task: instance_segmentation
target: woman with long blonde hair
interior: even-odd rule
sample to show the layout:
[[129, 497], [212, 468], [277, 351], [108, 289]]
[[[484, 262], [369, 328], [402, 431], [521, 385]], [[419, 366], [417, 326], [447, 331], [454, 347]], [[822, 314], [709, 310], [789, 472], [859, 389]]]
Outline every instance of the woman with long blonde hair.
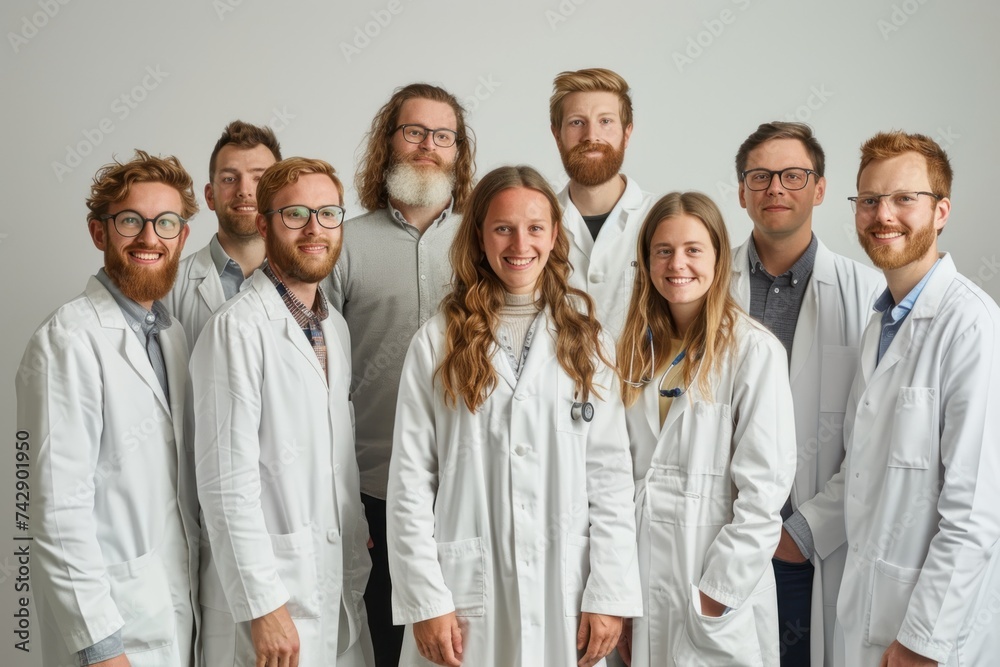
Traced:
[[618, 650], [636, 667], [686, 665], [778, 665], [778, 632], [773, 570], [770, 563], [781, 529], [780, 510], [788, 495], [795, 467], [795, 439], [785, 351], [777, 339], [738, 308], [730, 295], [731, 249], [723, 219], [714, 203], [705, 194], [670, 193], [653, 205], [639, 234], [635, 285], [617, 355], [635, 475], [638, 543], [646, 615], [627, 626]]
[[453, 287], [440, 312], [417, 332], [408, 351], [400, 384], [388, 485], [387, 521], [394, 622], [407, 625], [401, 665], [594, 666], [615, 646], [625, 617], [641, 614], [634, 525], [633, 485], [623, 409], [590, 297], [569, 285], [568, 241], [560, 225], [561, 213], [554, 193], [536, 170], [521, 166], [498, 168], [484, 177], [473, 191], [452, 248]]

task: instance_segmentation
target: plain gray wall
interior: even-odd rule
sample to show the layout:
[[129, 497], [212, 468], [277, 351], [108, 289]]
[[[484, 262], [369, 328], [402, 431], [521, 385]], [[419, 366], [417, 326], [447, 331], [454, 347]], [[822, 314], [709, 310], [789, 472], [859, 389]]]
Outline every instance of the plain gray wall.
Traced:
[[[0, 620], [0, 664], [35, 665], [40, 647], [37, 620], [32, 616], [30, 657], [13, 648], [16, 563], [14, 553], [14, 375], [27, 339], [48, 313], [79, 292], [103, 261], [87, 235], [84, 201], [95, 170], [115, 156], [128, 160], [134, 148], [178, 156], [192, 174], [203, 210], [193, 221], [187, 253], [205, 245], [217, 224], [201, 198], [210, 151], [223, 127], [234, 118], [275, 125], [285, 154], [328, 159], [352, 184], [355, 153], [373, 115], [395, 88], [420, 79], [442, 85], [464, 101], [478, 140], [478, 172], [506, 163], [532, 163], [561, 188], [565, 179], [549, 128], [547, 111], [552, 78], [562, 70], [599, 66], [614, 69], [630, 81], [636, 122], [623, 170], [649, 192], [700, 189], [719, 202], [736, 243], [752, 228], [737, 201], [733, 157], [741, 141], [763, 121], [794, 118], [812, 124], [827, 153], [828, 196], [815, 215], [815, 231], [833, 250], [867, 262], [857, 243], [847, 196], [854, 193], [859, 143], [877, 131], [895, 128], [932, 135], [949, 151], [956, 174], [951, 220], [939, 242], [966, 275], [1000, 298], [994, 176], [1000, 140], [997, 130], [1000, 5], [982, 0], [949, 4], [939, 0], [848, 0], [840, 3], [787, 0], [713, 0], [709, 2], [611, 2], [607, 0], [518, 0], [491, 4], [465, 1], [364, 0], [350, 3], [246, 0], [147, 2], [60, 0], [9, 0], [0, 6], [4, 95], [3, 212], [0, 216], [0, 249], [3, 351], [0, 356], [0, 423], [9, 444], [0, 457]], [[349, 218], [360, 213], [352, 188], [347, 195]]]

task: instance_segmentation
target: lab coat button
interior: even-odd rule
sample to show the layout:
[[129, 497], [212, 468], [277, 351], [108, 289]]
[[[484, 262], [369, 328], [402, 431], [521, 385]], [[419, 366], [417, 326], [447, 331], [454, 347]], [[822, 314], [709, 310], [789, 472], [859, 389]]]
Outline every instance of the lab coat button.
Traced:
[[518, 456], [524, 456], [528, 451], [528, 447], [523, 444], [517, 444], [514, 449], [514, 453]]
[[336, 464], [333, 468], [334, 475], [335, 474], [339, 474], [341, 467], [341, 465], [340, 464]]
[[595, 272], [591, 274], [590, 279], [591, 282], [599, 283], [604, 281], [605, 275], [603, 272]]
[[331, 543], [336, 543], [339, 539], [339, 533], [335, 530], [329, 530], [326, 535], [327, 541]]

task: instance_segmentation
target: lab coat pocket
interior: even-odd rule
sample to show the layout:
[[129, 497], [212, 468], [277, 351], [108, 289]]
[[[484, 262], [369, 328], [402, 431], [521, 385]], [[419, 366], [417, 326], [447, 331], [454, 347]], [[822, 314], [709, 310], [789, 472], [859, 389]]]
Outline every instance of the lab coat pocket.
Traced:
[[690, 475], [724, 475], [729, 462], [733, 431], [730, 405], [694, 400], [684, 415], [680, 467]]
[[730, 667], [761, 667], [763, 662], [752, 605], [748, 602], [720, 617], [708, 617], [701, 613], [697, 587], [692, 586], [683, 631], [679, 633], [673, 649], [674, 664], [678, 667], [695, 667], [723, 665]]
[[920, 568], [908, 568], [897, 566], [880, 559], [875, 564], [868, 619], [867, 641], [873, 645], [888, 646], [895, 640], [902, 624], [911, 595], [921, 572]]
[[165, 568], [158, 554], [153, 550], [135, 559], [107, 566], [106, 570], [110, 583], [112, 597], [124, 621], [122, 638], [126, 652], [142, 652], [171, 645], [175, 638], [175, 622], [172, 598]]
[[291, 618], [320, 618], [322, 611], [322, 588], [319, 584], [313, 529], [310, 525], [298, 531], [290, 534], [269, 535], [277, 566], [278, 575], [289, 594], [287, 608]]
[[[557, 378], [557, 389], [558, 405], [556, 419], [556, 430], [562, 433], [580, 436], [586, 436], [589, 428], [589, 422], [584, 419], [582, 404], [579, 411], [573, 409], [576, 402], [576, 387], [574, 382], [560, 367]], [[593, 404], [593, 396], [590, 400]], [[597, 408], [602, 406], [592, 406]]]
[[891, 468], [924, 469], [929, 468], [932, 440], [936, 438], [935, 427], [937, 407], [936, 394], [934, 388], [914, 387], [900, 387], [896, 402], [889, 456], [887, 465]]
[[445, 584], [451, 593], [458, 617], [483, 616], [485, 612], [485, 555], [481, 538], [477, 537], [458, 541], [437, 543], [438, 558]]
[[565, 537], [563, 556], [563, 580], [564, 612], [566, 616], [579, 616], [581, 612], [583, 596], [590, 571], [590, 537], [568, 534]]
[[848, 396], [858, 367], [859, 355], [858, 348], [852, 347], [829, 345], [823, 345], [822, 353], [819, 409], [821, 413], [845, 413]]

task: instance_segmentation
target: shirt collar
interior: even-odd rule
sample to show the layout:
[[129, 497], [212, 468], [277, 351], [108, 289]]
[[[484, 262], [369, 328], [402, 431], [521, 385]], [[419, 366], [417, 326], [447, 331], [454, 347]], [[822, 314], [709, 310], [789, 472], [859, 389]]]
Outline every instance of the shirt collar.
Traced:
[[931, 268], [910, 292], [903, 298], [899, 304], [895, 304], [888, 286], [878, 298], [873, 306], [874, 310], [883, 313], [883, 321], [891, 317], [891, 323], [899, 322], [911, 311], [922, 291], [941, 261], [940, 257]]
[[[818, 246], [818, 239], [813, 233], [810, 242], [805, 251], [786, 273], [793, 285], [810, 275], [814, 267]], [[748, 257], [751, 273], [761, 270], [767, 276], [775, 279], [764, 268], [757, 252], [753, 235], [751, 235], [748, 247]]]
[[168, 328], [172, 322], [169, 313], [163, 304], [154, 300], [152, 310], [148, 310], [130, 298], [124, 295], [118, 286], [105, 271], [102, 267], [95, 276], [110, 293], [122, 311], [129, 325], [138, 324], [147, 335], [152, 331], [158, 331]]
[[[405, 218], [402, 213], [398, 210], [389, 202], [387, 203], [388, 209], [392, 217], [398, 222], [405, 225], [412, 226]], [[454, 202], [453, 198], [449, 201], [448, 205], [436, 219], [431, 224], [431, 226], [439, 224], [452, 213]]]
[[329, 310], [326, 298], [323, 292], [321, 285], [317, 285], [317, 300], [318, 306], [316, 310], [312, 310], [299, 300], [291, 290], [274, 274], [266, 260], [261, 271], [269, 278], [288, 307], [294, 310], [307, 319], [321, 321], [325, 320], [329, 314]]
[[228, 270], [238, 270], [241, 276], [243, 275], [242, 269], [237, 262], [228, 256], [218, 239], [218, 234], [214, 234], [209, 244], [210, 253], [212, 261], [220, 277]]

